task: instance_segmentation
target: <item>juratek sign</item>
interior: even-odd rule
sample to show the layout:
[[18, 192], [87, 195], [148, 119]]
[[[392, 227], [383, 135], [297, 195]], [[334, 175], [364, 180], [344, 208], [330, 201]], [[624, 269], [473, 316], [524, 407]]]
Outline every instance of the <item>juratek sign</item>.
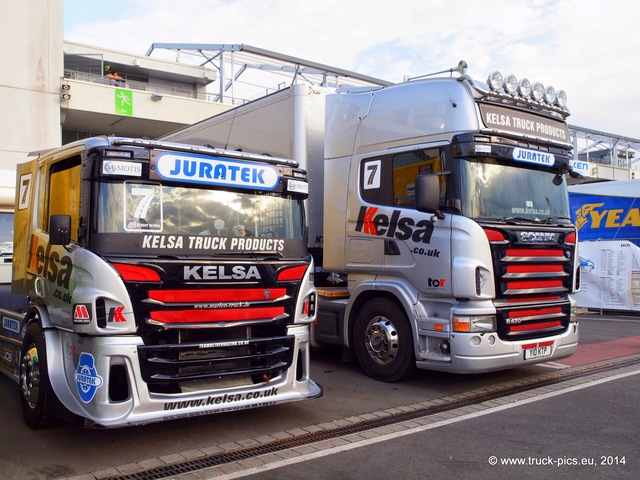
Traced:
[[188, 182], [207, 185], [228, 186], [238, 188], [265, 190], [273, 190], [279, 184], [279, 175], [276, 168], [266, 165], [262, 165], [233, 159], [167, 152], [159, 154], [156, 158], [155, 165], [156, 174], [161, 178], [167, 180]]

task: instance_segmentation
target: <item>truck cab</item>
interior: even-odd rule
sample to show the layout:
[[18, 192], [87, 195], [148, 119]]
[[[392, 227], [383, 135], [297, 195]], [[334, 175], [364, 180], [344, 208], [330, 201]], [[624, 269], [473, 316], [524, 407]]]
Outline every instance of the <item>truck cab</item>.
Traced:
[[113, 137], [96, 137], [45, 152], [18, 168], [12, 291], [29, 299], [27, 314], [14, 313], [4, 347], [11, 350], [13, 362], [2, 366], [21, 385], [21, 400], [28, 425], [35, 427], [45, 426], [52, 416], [70, 413], [89, 426], [122, 426], [318, 397], [322, 391], [309, 377], [309, 325], [316, 316], [316, 293], [313, 284], [313, 261], [306, 248], [304, 200], [308, 191], [306, 175], [292, 160], [181, 145]]
[[[567, 357], [576, 350], [578, 335], [573, 294], [577, 288], [577, 233], [570, 217], [565, 174], [570, 174], [571, 146], [565, 117], [569, 112], [556, 104], [557, 96], [549, 104], [504, 91], [502, 81], [494, 89], [463, 75], [458, 78], [432, 78], [360, 93], [328, 95], [325, 133], [324, 232], [323, 269], [343, 276], [350, 296], [338, 318], [344, 318], [337, 335], [348, 344], [367, 373], [381, 380], [394, 381], [405, 377], [414, 367], [463, 373], [483, 372]], [[331, 337], [339, 301], [320, 302], [319, 333]]]

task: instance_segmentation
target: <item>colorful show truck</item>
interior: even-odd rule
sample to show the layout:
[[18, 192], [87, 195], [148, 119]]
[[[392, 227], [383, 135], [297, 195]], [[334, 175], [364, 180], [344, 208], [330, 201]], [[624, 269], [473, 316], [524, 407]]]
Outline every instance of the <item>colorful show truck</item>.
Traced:
[[425, 78], [386, 87], [347, 89], [298, 84], [170, 134], [163, 139], [295, 158], [309, 174], [309, 246], [318, 264], [319, 312], [312, 333], [315, 344], [344, 345], [353, 353], [367, 374], [378, 380], [396, 381], [407, 377], [416, 368], [464, 373], [485, 372], [564, 358], [576, 352], [579, 331], [572, 294], [579, 284], [576, 227], [571, 223], [565, 176], [571, 171], [572, 147], [567, 124], [566, 94], [549, 87], [493, 72], [485, 84], [466, 75], [464, 61], [447, 76]]
[[36, 428], [48, 425], [52, 418], [79, 419], [86, 426], [114, 427], [281, 403], [321, 396], [323, 390], [309, 378], [310, 323], [316, 318], [317, 294], [313, 284], [314, 262], [307, 249], [304, 202], [308, 192], [307, 175], [293, 160], [137, 139], [96, 137], [37, 154], [37, 158], [18, 166], [16, 193], [12, 289], [12, 299], [23, 298], [22, 308], [0, 310], [2, 325], [0, 331], [1, 369], [19, 383], [22, 408], [27, 425]]

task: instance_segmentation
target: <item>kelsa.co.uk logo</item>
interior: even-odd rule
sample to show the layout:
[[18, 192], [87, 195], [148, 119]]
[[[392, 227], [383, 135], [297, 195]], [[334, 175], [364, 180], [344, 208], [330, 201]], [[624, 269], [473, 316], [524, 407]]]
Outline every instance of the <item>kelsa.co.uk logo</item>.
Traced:
[[417, 221], [410, 217], [400, 217], [401, 211], [395, 209], [390, 217], [382, 213], [377, 214], [379, 208], [361, 206], [356, 224], [355, 231], [378, 236], [384, 236], [401, 240], [411, 240], [417, 243], [429, 244], [433, 231], [434, 227], [432, 222], [425, 219]]

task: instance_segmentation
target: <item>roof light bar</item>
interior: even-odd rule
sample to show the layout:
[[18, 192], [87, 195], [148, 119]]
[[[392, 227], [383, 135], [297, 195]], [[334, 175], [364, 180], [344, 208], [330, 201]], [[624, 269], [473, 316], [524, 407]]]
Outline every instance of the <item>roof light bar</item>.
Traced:
[[513, 74], [503, 75], [496, 70], [491, 72], [487, 79], [487, 83], [491, 91], [516, 97], [552, 106], [556, 106], [565, 109], [567, 102], [567, 94], [562, 90], [557, 90], [552, 86], [545, 86], [539, 82], [531, 82], [526, 78], [522, 78], [519, 82]]

